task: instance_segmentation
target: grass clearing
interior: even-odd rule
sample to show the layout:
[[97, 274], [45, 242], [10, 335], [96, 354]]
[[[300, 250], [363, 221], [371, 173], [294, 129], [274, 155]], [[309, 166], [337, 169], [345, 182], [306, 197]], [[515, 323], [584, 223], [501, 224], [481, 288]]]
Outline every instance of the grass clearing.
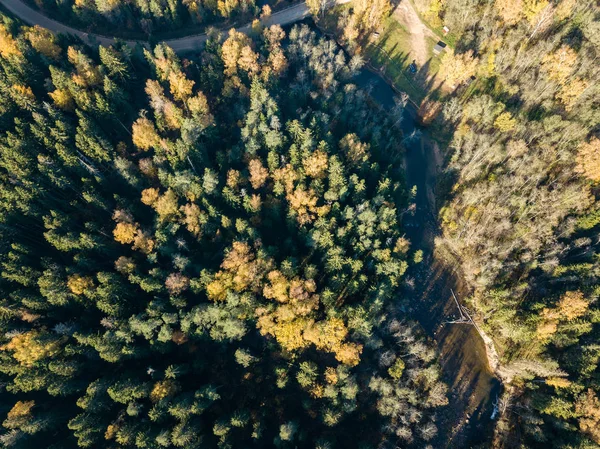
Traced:
[[432, 32], [438, 36], [440, 40], [446, 43], [450, 48], [454, 49], [458, 40], [458, 35], [451, 30], [448, 34], [444, 34], [443, 27], [433, 27], [422, 15], [419, 11], [415, 4], [413, 0], [409, 0], [419, 18], [423, 24], [429, 28]]
[[438, 42], [431, 38], [427, 38], [428, 60], [426, 65], [418, 68], [418, 72], [414, 74], [410, 73], [409, 67], [412, 61], [411, 55], [411, 36], [407, 29], [391, 16], [383, 23], [383, 31], [378, 39], [365, 47], [365, 55], [370, 61], [373, 66], [379, 69], [383, 68], [384, 72], [399, 89], [407, 92], [417, 104], [424, 99], [431, 87], [427, 80], [430, 76], [434, 76], [440, 69], [440, 55], [433, 55], [433, 47]]

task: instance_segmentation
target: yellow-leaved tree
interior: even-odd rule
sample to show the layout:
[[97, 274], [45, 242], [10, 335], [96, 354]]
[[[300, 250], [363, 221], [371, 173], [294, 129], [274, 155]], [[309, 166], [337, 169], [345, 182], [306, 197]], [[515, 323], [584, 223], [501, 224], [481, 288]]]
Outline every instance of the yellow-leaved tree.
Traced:
[[594, 137], [589, 142], [585, 142], [580, 145], [578, 149], [577, 160], [577, 170], [589, 179], [596, 182], [600, 181], [600, 139]]
[[459, 54], [449, 51], [445, 52], [441, 62], [441, 74], [451, 87], [455, 87], [461, 84], [475, 74], [479, 60], [473, 56], [473, 50]]
[[517, 23], [523, 16], [523, 0], [495, 0], [494, 5], [495, 10], [497, 13], [507, 25], [513, 25]]

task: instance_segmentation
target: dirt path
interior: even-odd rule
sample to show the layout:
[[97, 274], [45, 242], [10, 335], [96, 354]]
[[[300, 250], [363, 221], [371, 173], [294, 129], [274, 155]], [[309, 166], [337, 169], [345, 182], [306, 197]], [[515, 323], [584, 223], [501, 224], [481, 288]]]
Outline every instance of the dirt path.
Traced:
[[411, 36], [411, 51], [409, 54], [409, 59], [415, 59], [418, 66], [422, 66], [428, 61], [428, 56], [426, 36], [437, 40], [437, 36], [427, 27], [422, 23], [420, 19], [409, 0], [401, 0], [398, 6], [393, 13], [393, 17], [408, 30]]

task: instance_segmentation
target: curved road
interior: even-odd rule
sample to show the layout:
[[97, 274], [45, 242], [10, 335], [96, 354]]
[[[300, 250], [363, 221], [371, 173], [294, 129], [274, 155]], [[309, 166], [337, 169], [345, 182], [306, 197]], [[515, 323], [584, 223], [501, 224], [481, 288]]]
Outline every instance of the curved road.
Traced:
[[[17, 17], [26, 23], [43, 27], [55, 33], [71, 34], [77, 36], [90, 45], [99, 45], [108, 46], [115, 42], [115, 38], [86, 32], [73, 28], [52, 19], [30, 7], [20, 0], [0, 0], [0, 4]], [[303, 19], [309, 15], [308, 6], [304, 2], [274, 13], [261, 21], [266, 27], [275, 24], [286, 25]], [[176, 39], [162, 41], [178, 53], [183, 53], [201, 49], [208, 38], [206, 34], [198, 34]], [[149, 46], [148, 41], [140, 41], [124, 40], [128, 45], [133, 46], [139, 44], [145, 47]], [[238, 31], [246, 33], [252, 28], [250, 23], [238, 28]], [[342, 4], [351, 0], [336, 0], [335, 4]], [[228, 31], [228, 28], [221, 31]]]

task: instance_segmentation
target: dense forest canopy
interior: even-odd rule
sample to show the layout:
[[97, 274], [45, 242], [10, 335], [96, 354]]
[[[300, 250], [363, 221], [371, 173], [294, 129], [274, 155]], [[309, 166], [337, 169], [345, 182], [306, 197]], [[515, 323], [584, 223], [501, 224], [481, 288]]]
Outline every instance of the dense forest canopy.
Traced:
[[[25, 27], [3, 16], [0, 25], [0, 382], [1, 443], [7, 447], [197, 448], [278, 447], [338, 448], [451, 447], [455, 442], [439, 429], [448, 399], [434, 349], [406, 313], [402, 286], [415, 285], [405, 272], [424, 255], [402, 231], [402, 216], [413, 211], [412, 193], [403, 183], [400, 121], [403, 103], [383, 111], [352, 80], [363, 64], [362, 56], [395, 5], [386, 0], [358, 0], [331, 11], [321, 0], [306, 2], [318, 25], [331, 20], [348, 57], [333, 40], [321, 38], [307, 27], [263, 29], [256, 20], [249, 37], [234, 30], [223, 36], [212, 32], [203, 52], [182, 60], [163, 44], [147, 50], [119, 45], [95, 49], [38, 27]], [[434, 247], [470, 286], [469, 310], [499, 358], [495, 373], [504, 385], [493, 411], [495, 435], [481, 447], [587, 449], [600, 448], [600, 111], [600, 6], [593, 0], [413, 0], [421, 19], [441, 34], [443, 26], [450, 27], [449, 44], [441, 58], [437, 86], [419, 108], [428, 138], [438, 138], [446, 159], [437, 187], [440, 231]], [[151, 32], [265, 14], [254, 2], [132, 1], [39, 1], [38, 6], [76, 24]]]
[[[444, 56], [442, 72], [447, 84], [462, 87], [439, 107], [443, 113], [437, 120], [453, 132], [447, 155], [449, 160], [444, 186], [449, 186], [448, 199], [440, 214], [444, 244], [459, 256], [465, 275], [475, 289], [470, 302], [503, 358], [500, 372], [507, 387], [507, 413], [498, 427], [500, 436], [495, 443], [500, 447], [589, 448], [600, 446], [600, 315], [599, 242], [600, 120], [600, 9], [597, 2], [569, 0], [554, 1], [542, 0], [418, 0], [417, 7], [433, 24], [446, 25], [459, 36], [456, 50]], [[467, 88], [463, 82], [473, 75], [478, 79]]]
[[409, 201], [399, 172], [400, 136], [393, 119], [371, 106], [365, 93], [352, 84], [352, 76], [361, 67], [361, 58], [348, 58], [333, 41], [318, 37], [305, 26], [292, 28], [288, 37], [278, 25], [264, 30], [253, 39], [235, 31], [224, 37], [212, 36], [200, 57], [182, 60], [163, 44], [147, 52], [121, 45], [93, 50], [65, 36], [57, 37], [38, 27], [23, 27], [3, 16], [0, 25], [0, 308], [0, 413], [4, 430], [0, 437], [3, 447], [201, 448], [272, 447], [425, 447], [437, 437], [436, 410], [448, 402], [433, 348], [395, 306], [412, 251], [400, 228], [400, 216]]

